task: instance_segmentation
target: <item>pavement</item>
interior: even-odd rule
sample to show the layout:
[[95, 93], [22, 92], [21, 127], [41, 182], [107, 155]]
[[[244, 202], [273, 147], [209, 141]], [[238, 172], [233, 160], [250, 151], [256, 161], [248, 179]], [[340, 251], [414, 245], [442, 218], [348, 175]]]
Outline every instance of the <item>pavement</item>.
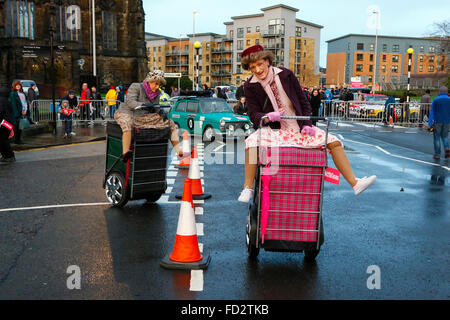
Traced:
[[50, 130], [48, 124], [43, 124], [33, 125], [25, 131], [22, 138], [23, 144], [10, 143], [14, 151], [22, 151], [26, 150], [50, 147], [75, 144], [90, 142], [94, 141], [105, 140], [106, 136], [106, 128], [102, 122], [97, 122], [93, 127], [86, 124], [75, 124], [73, 127], [74, 136], [69, 139], [64, 138], [63, 128], [59, 125], [55, 136]]
[[[347, 183], [325, 185], [323, 214], [325, 242], [315, 262], [309, 263], [303, 259], [303, 253], [278, 253], [261, 251], [256, 261], [248, 258], [245, 242], [245, 225], [248, 208], [236, 200], [242, 187], [244, 170], [242, 154], [243, 140], [227, 143], [199, 143], [199, 156], [203, 161], [202, 170], [205, 192], [212, 194], [212, 198], [195, 204], [197, 229], [202, 251], [212, 257], [207, 270], [201, 272], [164, 270], [159, 265], [161, 259], [173, 249], [180, 206], [175, 196], [182, 193], [186, 170], [175, 169], [176, 159], [171, 156], [168, 171], [168, 191], [155, 205], [142, 200], [129, 202], [123, 209], [110, 208], [101, 185], [105, 168], [105, 143], [101, 141], [18, 153], [16, 164], [0, 165], [0, 192], [2, 199], [0, 206], [0, 299], [59, 299], [242, 300], [367, 299], [372, 300], [395, 299], [450, 299], [450, 277], [448, 270], [450, 259], [450, 175], [449, 160], [434, 161], [427, 147], [433, 140], [427, 132], [406, 133], [412, 128], [395, 128], [391, 131], [353, 124], [346, 127], [332, 125], [332, 132], [344, 142], [350, 162], [357, 177], [375, 174], [379, 177], [374, 186], [356, 198]], [[81, 269], [81, 289], [71, 290], [67, 287], [71, 265]], [[369, 289], [367, 284], [374, 266], [380, 270], [381, 284], [380, 289]], [[415, 142], [408, 148], [406, 135]]]

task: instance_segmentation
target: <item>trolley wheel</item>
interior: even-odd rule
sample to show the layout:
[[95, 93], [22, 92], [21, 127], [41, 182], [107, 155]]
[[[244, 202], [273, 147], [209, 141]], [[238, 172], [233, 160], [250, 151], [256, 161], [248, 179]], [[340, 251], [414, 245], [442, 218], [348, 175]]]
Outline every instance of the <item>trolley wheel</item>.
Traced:
[[125, 178], [123, 174], [119, 171], [112, 171], [106, 179], [105, 191], [107, 200], [111, 203], [113, 207], [117, 208], [121, 208], [127, 203], [129, 199], [129, 195], [128, 188], [125, 188]]
[[154, 203], [158, 201], [164, 193], [165, 192], [158, 192], [160, 193], [155, 193], [146, 197], [146, 200], [150, 203]]
[[314, 249], [310, 250], [305, 250], [304, 253], [304, 259], [308, 261], [314, 261], [318, 254], [319, 254], [320, 250], [320, 249]]
[[247, 249], [249, 256], [251, 259], [255, 259], [259, 254], [260, 249], [256, 247], [255, 241], [256, 241], [257, 224], [254, 211], [256, 210], [254, 204], [249, 205], [249, 211], [247, 219], [246, 228], [246, 241]]

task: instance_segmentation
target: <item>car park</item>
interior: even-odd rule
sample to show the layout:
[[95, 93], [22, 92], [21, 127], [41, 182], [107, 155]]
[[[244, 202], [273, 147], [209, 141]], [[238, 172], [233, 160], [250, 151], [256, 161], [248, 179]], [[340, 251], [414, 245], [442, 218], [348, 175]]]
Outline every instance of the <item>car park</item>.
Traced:
[[253, 131], [253, 125], [248, 117], [234, 114], [231, 107], [224, 99], [208, 97], [191, 96], [179, 99], [172, 108], [169, 114], [169, 118], [173, 120], [177, 127], [182, 131], [186, 130], [191, 134], [202, 137], [203, 141], [213, 141], [216, 136], [226, 137], [227, 136], [249, 136]]

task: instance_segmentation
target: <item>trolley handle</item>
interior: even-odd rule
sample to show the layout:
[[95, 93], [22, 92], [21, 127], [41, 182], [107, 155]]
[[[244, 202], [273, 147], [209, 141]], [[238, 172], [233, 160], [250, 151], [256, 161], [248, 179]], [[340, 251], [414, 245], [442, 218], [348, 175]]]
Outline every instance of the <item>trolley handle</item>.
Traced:
[[[281, 116], [280, 119], [285, 120], [311, 120], [322, 121], [326, 121], [329, 125], [329, 119], [325, 117], [306, 116]], [[267, 115], [262, 117], [260, 123], [260, 127], [262, 127], [263, 121], [267, 118], [268, 120], [268, 116]]]

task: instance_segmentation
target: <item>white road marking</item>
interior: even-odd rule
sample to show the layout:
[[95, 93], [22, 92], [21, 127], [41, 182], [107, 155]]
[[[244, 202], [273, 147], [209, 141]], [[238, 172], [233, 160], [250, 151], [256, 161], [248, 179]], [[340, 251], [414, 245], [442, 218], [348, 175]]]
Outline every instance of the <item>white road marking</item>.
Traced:
[[190, 290], [191, 291], [203, 291], [203, 270], [191, 270]]
[[450, 168], [446, 166], [441, 165], [436, 163], [433, 163], [421, 160], [411, 158], [393, 154], [385, 150], [379, 146], [373, 144], [363, 143], [358, 141], [350, 140], [347, 139], [346, 141], [349, 141], [355, 143], [374, 147], [387, 155], [394, 157], [411, 161], [425, 164], [438, 167], [442, 167], [444, 169], [448, 171], [450, 171]]
[[204, 200], [193, 200], [193, 203], [196, 204], [204, 204]]
[[178, 173], [178, 171], [167, 171], [167, 176], [170, 177], [176, 177]]
[[195, 210], [195, 215], [203, 215], [204, 211], [202, 207], [196, 207]]
[[47, 209], [61, 208], [80, 207], [99, 206], [103, 206], [112, 205], [108, 202], [104, 202], [102, 203], [94, 203], [74, 204], [70, 204], [54, 205], [38, 206], [30, 207], [10, 208], [0, 209], [0, 212], [22, 211], [32, 210]]
[[167, 187], [165, 194], [169, 194], [173, 191], [173, 187]]
[[170, 185], [174, 185], [175, 183], [175, 179], [167, 179], [167, 184]]
[[202, 223], [196, 223], [197, 232], [197, 236], [204, 236], [204, 224]]

